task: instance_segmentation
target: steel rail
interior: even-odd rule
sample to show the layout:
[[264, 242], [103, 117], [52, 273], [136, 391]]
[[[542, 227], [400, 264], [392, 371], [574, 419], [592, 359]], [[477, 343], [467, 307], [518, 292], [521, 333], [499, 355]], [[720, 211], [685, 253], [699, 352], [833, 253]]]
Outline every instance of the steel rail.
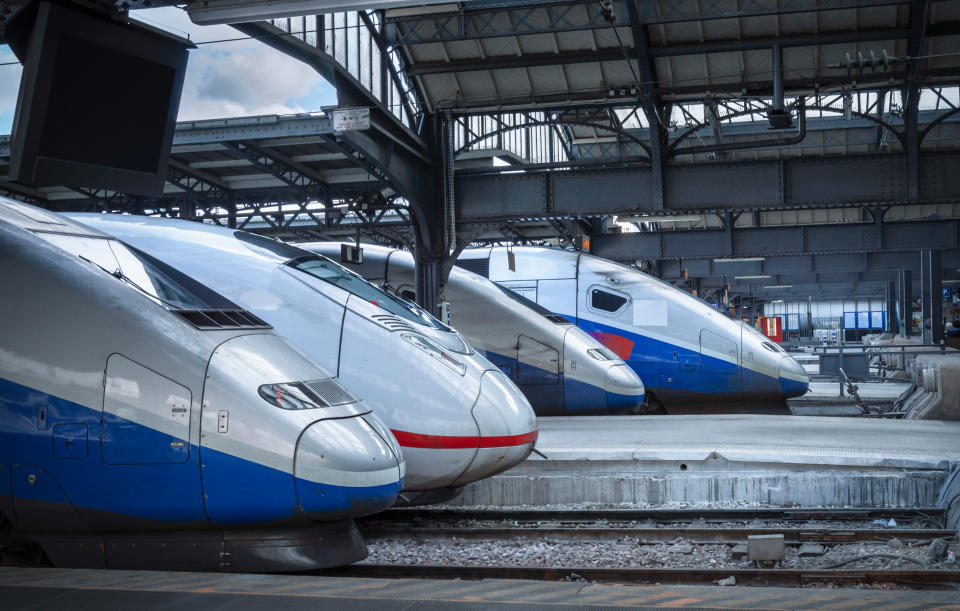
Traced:
[[894, 518], [898, 521], [923, 519], [941, 525], [945, 509], [936, 507], [915, 508], [879, 508], [857, 509], [809, 508], [741, 508], [719, 509], [712, 508], [668, 509], [653, 508], [633, 509], [558, 509], [456, 509], [416, 508], [390, 509], [358, 522], [384, 521], [407, 522], [434, 520], [450, 521], [457, 520], [591, 522], [599, 520], [620, 521], [693, 521], [698, 519], [711, 520], [778, 520], [791, 521], [830, 520], [841, 521]]
[[430, 526], [387, 526], [374, 525], [361, 528], [363, 535], [370, 540], [400, 536], [420, 538], [486, 538], [549, 537], [592, 540], [631, 537], [637, 538], [640, 545], [675, 542], [680, 537], [685, 543], [704, 544], [730, 544], [745, 543], [750, 536], [783, 534], [786, 545], [800, 545], [806, 543], [820, 543], [829, 544], [863, 542], [885, 542], [895, 538], [905, 542], [929, 541], [936, 538], [952, 539], [957, 532], [947, 529], [872, 529], [803, 528], [631, 528], [586, 526], [577, 528], [571, 527], [519, 527], [485, 526], [467, 527]]
[[809, 569], [759, 569], [755, 568], [703, 569], [693, 567], [669, 568], [534, 567], [488, 566], [489, 567], [418, 565], [356, 564], [349, 566], [308, 573], [315, 575], [373, 578], [414, 578], [474, 580], [487, 579], [511, 579], [553, 581], [581, 580], [610, 583], [661, 583], [710, 584], [734, 576], [738, 585], [799, 586], [816, 583], [844, 585], [897, 583], [920, 587], [952, 588], [954, 584], [960, 583], [960, 570], [845, 569], [841, 570]]

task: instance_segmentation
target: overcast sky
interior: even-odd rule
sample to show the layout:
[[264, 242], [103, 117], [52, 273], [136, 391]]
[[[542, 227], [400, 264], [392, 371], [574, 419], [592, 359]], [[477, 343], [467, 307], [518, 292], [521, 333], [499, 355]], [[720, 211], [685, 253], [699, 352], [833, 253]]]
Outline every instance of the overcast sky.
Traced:
[[[310, 111], [337, 104], [335, 90], [310, 67], [255, 40], [199, 45], [197, 49], [191, 50], [178, 119], [187, 120], [268, 114], [283, 114]], [[243, 37], [242, 33], [228, 26], [199, 26], [192, 24], [184, 10], [172, 7], [132, 11], [135, 18], [198, 42]], [[22, 69], [19, 65], [0, 66], [0, 135], [10, 133]], [[8, 46], [0, 45], [0, 64], [17, 61]]]

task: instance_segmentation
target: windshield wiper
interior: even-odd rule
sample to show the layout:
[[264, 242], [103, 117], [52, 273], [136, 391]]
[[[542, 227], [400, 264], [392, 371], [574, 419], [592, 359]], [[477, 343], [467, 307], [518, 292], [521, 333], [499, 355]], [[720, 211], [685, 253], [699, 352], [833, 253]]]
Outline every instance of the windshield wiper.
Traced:
[[133, 288], [149, 298], [160, 302], [175, 310], [183, 310], [184, 308], [171, 302], [165, 300], [149, 292], [144, 289], [122, 271], [119, 267], [112, 272], [94, 261], [78, 253], [79, 258], [95, 266], [111, 276], [128, 284]]

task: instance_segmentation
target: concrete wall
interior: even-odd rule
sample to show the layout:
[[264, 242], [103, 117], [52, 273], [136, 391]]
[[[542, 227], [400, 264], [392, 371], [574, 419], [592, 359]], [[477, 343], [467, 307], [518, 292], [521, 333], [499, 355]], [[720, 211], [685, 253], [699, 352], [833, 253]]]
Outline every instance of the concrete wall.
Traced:
[[923, 419], [960, 420], [960, 353], [953, 355], [919, 355], [909, 366], [910, 373], [915, 389], [904, 404], [907, 419]]
[[948, 476], [949, 462], [932, 463], [919, 468], [846, 466], [729, 461], [721, 456], [712, 456], [703, 461], [555, 461], [529, 460], [507, 472], [467, 486], [452, 505], [528, 506], [574, 505], [579, 506], [659, 506], [684, 505], [730, 507], [741, 506], [814, 507], [891, 507], [934, 506]]

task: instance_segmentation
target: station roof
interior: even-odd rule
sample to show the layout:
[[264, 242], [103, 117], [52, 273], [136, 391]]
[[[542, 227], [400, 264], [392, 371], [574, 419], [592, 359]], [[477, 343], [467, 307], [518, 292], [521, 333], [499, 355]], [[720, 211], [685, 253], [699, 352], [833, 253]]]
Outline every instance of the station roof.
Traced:
[[[787, 96], [835, 87], [884, 84], [893, 88], [904, 83], [910, 35], [910, 2], [892, 0], [763, 2], [655, 0], [635, 3], [615, 0], [610, 22], [598, 2], [467, 2], [417, 10], [402, 9], [385, 12], [387, 42], [403, 48], [407, 74], [417, 78], [431, 107], [456, 109], [549, 107], [574, 103], [607, 102], [636, 95], [637, 87], [649, 87], [652, 94], [670, 101], [726, 94], [769, 94], [772, 90], [772, 47], [781, 46]], [[960, 67], [960, 3], [942, 0], [929, 3], [920, 70], [934, 79], [955, 77]]]

